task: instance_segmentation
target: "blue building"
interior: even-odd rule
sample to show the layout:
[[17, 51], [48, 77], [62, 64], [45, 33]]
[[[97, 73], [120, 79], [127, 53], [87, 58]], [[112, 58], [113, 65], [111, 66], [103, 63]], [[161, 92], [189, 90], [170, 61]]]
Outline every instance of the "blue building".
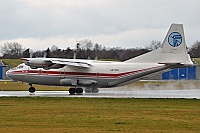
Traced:
[[197, 67], [195, 66], [188, 68], [177, 68], [164, 73], [162, 73], [162, 79], [165, 80], [196, 80], [197, 78]]
[[1, 65], [0, 68], [0, 80], [4, 79], [8, 79], [6, 76], [6, 71], [9, 69], [7, 65]]
[[3, 68], [4, 67], [0, 66], [0, 79], [3, 79]]

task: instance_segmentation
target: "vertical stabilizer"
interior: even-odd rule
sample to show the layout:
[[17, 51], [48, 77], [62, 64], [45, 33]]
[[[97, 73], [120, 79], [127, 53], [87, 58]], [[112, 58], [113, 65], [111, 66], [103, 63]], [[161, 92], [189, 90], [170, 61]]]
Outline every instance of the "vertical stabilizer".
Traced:
[[162, 52], [170, 53], [179, 54], [187, 54], [186, 44], [185, 41], [185, 37], [184, 33], [183, 26], [182, 24], [172, 24], [163, 42], [162, 47]]
[[170, 63], [176, 63], [186, 65], [192, 65], [193, 63], [191, 60], [187, 50], [184, 33], [183, 26], [182, 24], [172, 24], [162, 44], [162, 47], [153, 51], [128, 60], [124, 62], [131, 63]]

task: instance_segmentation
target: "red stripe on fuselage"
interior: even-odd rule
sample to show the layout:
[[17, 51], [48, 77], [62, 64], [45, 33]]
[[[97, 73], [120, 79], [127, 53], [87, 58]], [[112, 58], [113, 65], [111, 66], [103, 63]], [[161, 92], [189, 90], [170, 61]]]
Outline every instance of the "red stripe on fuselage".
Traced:
[[47, 75], [52, 76], [50, 75], [55, 76], [73, 76], [77, 77], [75, 76], [84, 77], [96, 77], [113, 78], [117, 78], [127, 76], [138, 73], [147, 71], [162, 67], [164, 66], [158, 66], [156, 67], [149, 68], [138, 70], [137, 70], [129, 72], [118, 73], [114, 74], [110, 73], [94, 73], [78, 72], [71, 72], [54, 71], [38, 70], [18, 70], [10, 72], [12, 74], [21, 74], [38, 75]]

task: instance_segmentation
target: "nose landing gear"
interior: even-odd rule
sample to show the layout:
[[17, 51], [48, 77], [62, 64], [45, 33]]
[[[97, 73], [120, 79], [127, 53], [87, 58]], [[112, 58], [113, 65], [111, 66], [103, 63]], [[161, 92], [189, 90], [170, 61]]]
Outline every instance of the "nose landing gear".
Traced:
[[31, 85], [33, 84], [29, 84], [30, 85], [29, 92], [31, 93], [33, 93], [37, 90]]

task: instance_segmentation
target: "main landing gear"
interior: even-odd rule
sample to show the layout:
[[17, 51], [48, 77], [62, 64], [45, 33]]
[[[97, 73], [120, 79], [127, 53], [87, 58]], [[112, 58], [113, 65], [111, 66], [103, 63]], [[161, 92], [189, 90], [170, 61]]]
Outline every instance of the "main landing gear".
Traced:
[[[70, 88], [69, 91], [70, 95], [77, 94], [82, 94], [83, 93], [83, 89], [81, 88]], [[98, 93], [99, 91], [99, 89], [97, 88], [90, 88], [86, 87], [85, 92], [86, 93]]]
[[31, 85], [33, 84], [29, 84], [30, 86], [29, 91], [30, 93], [34, 93], [36, 89]]
[[99, 89], [97, 88], [92, 88], [86, 87], [85, 92], [86, 93], [98, 93], [99, 91]]
[[83, 89], [81, 88], [70, 88], [69, 91], [70, 94], [76, 94], [74, 93], [78, 94], [82, 94], [83, 93]]

